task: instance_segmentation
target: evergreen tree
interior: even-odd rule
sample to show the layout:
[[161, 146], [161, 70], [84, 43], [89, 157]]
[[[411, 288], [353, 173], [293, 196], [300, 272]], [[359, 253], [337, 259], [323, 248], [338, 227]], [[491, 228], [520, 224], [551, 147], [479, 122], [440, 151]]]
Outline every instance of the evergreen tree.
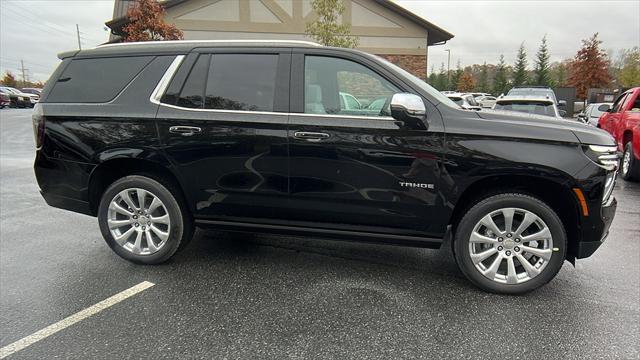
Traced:
[[523, 42], [519, 49], [514, 67], [513, 82], [513, 86], [517, 86], [524, 85], [528, 83], [527, 65], [527, 57], [525, 48]]
[[427, 83], [434, 87], [436, 87], [437, 77], [437, 73], [436, 73], [433, 65], [432, 65], [430, 73], [427, 79]]
[[482, 66], [477, 84], [477, 87], [476, 87], [479, 92], [488, 92], [490, 91], [490, 87], [488, 83], [488, 71], [486, 62], [486, 60]]
[[463, 73], [464, 72], [461, 66], [461, 62], [462, 61], [458, 60], [456, 70], [452, 72], [450, 84], [449, 82], [448, 86], [448, 90], [455, 90], [459, 81], [459, 80]]
[[440, 71], [439, 72], [436, 78], [436, 80], [434, 84], [434, 87], [440, 91], [446, 90], [448, 88], [448, 84], [446, 72], [445, 68], [444, 63], [441, 63]]
[[508, 76], [508, 70], [503, 56], [501, 53], [499, 60], [499, 62], [496, 67], [496, 73], [494, 78], [493, 87], [493, 91], [494, 95], [498, 96], [507, 92], [509, 87]]
[[545, 86], [550, 86], [551, 84], [550, 68], [549, 59], [550, 58], [545, 35], [542, 39], [541, 44], [538, 51], [536, 55], [535, 67], [534, 72], [534, 85]]

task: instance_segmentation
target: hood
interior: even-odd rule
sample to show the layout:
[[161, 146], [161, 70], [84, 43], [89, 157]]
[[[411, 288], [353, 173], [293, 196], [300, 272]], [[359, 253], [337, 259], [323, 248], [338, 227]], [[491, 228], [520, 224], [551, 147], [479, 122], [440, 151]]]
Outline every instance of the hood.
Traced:
[[476, 113], [479, 117], [484, 119], [509, 122], [511, 124], [521, 124], [525, 126], [532, 126], [543, 127], [549, 129], [554, 129], [565, 132], [570, 131], [577, 139], [580, 143], [596, 145], [615, 145], [615, 141], [611, 135], [603, 130], [581, 122], [546, 116], [526, 114], [516, 112], [493, 110], [484, 110]]

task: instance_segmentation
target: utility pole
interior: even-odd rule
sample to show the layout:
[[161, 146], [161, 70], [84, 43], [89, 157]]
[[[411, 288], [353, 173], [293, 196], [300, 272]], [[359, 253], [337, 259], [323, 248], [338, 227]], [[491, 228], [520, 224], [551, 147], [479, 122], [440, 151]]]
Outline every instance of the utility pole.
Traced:
[[76, 24], [77, 36], [77, 38], [79, 50], [82, 50], [80, 37], [79, 26], [80, 25]]
[[21, 64], [22, 82], [22, 87], [25, 87], [26, 85], [26, 70], [28, 70], [29, 69], [25, 69], [23, 60], [21, 58]]
[[448, 88], [451, 84], [450, 83], [450, 58], [451, 50], [449, 49], [445, 49], [446, 52], [448, 52], [447, 70], [447, 86]]

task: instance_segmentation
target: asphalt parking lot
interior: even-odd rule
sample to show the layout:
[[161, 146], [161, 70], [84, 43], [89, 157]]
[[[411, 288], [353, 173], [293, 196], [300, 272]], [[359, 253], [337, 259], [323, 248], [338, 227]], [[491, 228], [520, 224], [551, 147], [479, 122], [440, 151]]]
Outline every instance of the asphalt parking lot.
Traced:
[[29, 109], [0, 109], [0, 349], [144, 281], [155, 284], [12, 354], [8, 359], [61, 358], [77, 359], [96, 358], [326, 358], [539, 359], [638, 359], [640, 352], [640, 185], [619, 181], [614, 194], [620, 201], [609, 239], [592, 258], [578, 261], [575, 268], [567, 262], [555, 280], [536, 292], [520, 297], [487, 294], [474, 288], [456, 268], [448, 247], [439, 251], [302, 238], [219, 232], [198, 232], [191, 245], [167, 264], [156, 266], [136, 266], [117, 257], [103, 241], [94, 218], [48, 207], [39, 195], [32, 168], [34, 149]]

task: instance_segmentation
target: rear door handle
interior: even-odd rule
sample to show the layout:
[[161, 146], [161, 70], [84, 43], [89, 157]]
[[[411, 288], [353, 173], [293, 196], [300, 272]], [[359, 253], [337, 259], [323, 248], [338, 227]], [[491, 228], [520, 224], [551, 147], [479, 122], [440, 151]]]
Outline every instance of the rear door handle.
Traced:
[[203, 130], [199, 127], [185, 126], [173, 126], [169, 128], [170, 133], [179, 134], [183, 136], [191, 136], [195, 134], [199, 133]]
[[294, 137], [299, 139], [304, 140], [311, 142], [318, 142], [324, 139], [326, 139], [330, 137], [330, 135], [326, 133], [314, 132], [294, 132]]

